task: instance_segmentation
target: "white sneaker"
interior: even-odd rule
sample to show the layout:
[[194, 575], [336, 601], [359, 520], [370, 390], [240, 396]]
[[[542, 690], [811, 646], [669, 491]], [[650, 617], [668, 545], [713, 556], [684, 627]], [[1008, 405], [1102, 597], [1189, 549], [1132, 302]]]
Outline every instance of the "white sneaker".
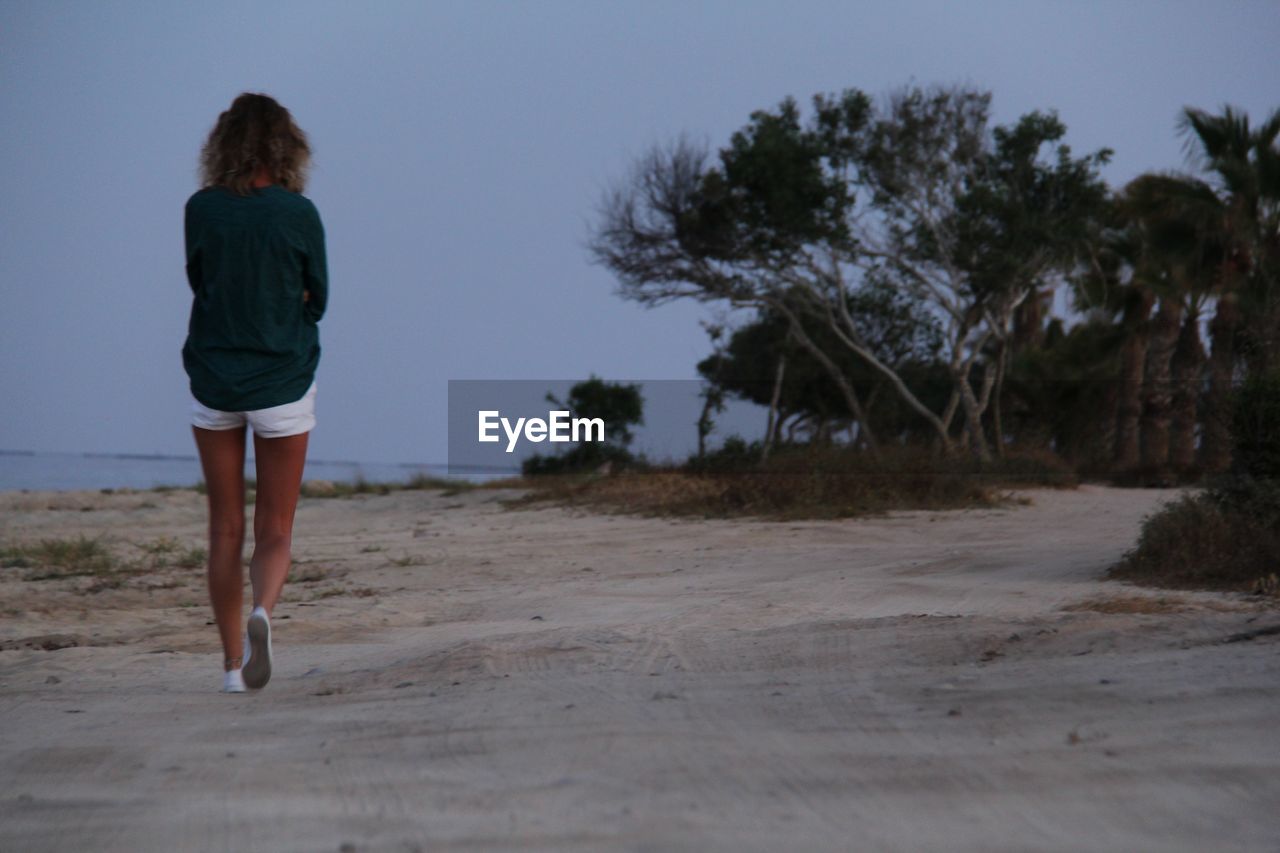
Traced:
[[246, 690], [242, 675], [241, 669], [234, 669], [225, 672], [222, 692], [227, 693], [244, 693]]
[[246, 631], [248, 642], [245, 656], [241, 671], [243, 675], [244, 683], [248, 688], [257, 689], [263, 687], [270, 680], [272, 665], [271, 636], [269, 618], [264, 608], [255, 606], [249, 617]]

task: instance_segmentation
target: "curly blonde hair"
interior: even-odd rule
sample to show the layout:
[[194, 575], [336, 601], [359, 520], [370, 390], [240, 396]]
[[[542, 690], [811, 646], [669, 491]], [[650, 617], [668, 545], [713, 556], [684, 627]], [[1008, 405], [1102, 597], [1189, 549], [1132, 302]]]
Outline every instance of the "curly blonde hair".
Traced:
[[227, 110], [221, 113], [203, 146], [200, 156], [200, 181], [202, 187], [222, 186], [241, 195], [248, 195], [259, 168], [264, 167], [275, 183], [293, 192], [302, 192], [305, 187], [311, 152], [306, 135], [295, 123], [289, 111], [268, 95], [246, 92], [239, 95]]

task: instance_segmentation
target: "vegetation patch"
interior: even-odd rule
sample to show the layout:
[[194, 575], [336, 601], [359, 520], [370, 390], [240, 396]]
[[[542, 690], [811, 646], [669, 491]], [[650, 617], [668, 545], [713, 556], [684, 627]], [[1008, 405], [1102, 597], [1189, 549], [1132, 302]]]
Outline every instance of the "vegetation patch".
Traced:
[[399, 491], [440, 490], [446, 497], [475, 488], [476, 484], [465, 481], [431, 476], [424, 474], [417, 474], [405, 481], [375, 482], [359, 477], [352, 482], [318, 480], [303, 482], [301, 489], [301, 496], [309, 498], [348, 498], [358, 495], [384, 495]]
[[10, 545], [0, 550], [0, 567], [35, 569], [35, 573], [25, 576], [30, 580], [39, 580], [48, 578], [107, 574], [120, 568], [119, 561], [110, 553], [100, 538], [90, 538], [82, 535], [72, 539], [43, 539], [37, 543]]
[[[1216, 489], [1184, 496], [1171, 503], [1144, 523], [1137, 545], [1108, 574], [1112, 578], [1169, 588], [1229, 590], [1276, 594], [1274, 579], [1268, 582], [1280, 569], [1280, 514], [1250, 510], [1247, 500]], [[1280, 491], [1272, 484], [1273, 499]]]
[[1280, 372], [1250, 377], [1236, 394], [1233, 406], [1233, 463], [1231, 472], [1202, 493], [1184, 496], [1145, 521], [1137, 545], [1111, 571], [1111, 576], [1158, 586], [1238, 590], [1271, 596], [1280, 595], [1280, 431], [1275, 428], [1280, 412]]
[[150, 542], [139, 543], [137, 547], [146, 555], [144, 559], [154, 569], [173, 567], [193, 569], [203, 567], [207, 559], [207, 550], [201, 546], [187, 547], [174, 537], [161, 537]]
[[1074, 485], [1074, 478], [1065, 466], [1048, 458], [1016, 457], [984, 463], [973, 459], [950, 459], [908, 449], [874, 455], [844, 447], [789, 448], [761, 461], [755, 453], [733, 451], [734, 457], [702, 459], [681, 467], [632, 468], [605, 476], [589, 475], [527, 478], [530, 493], [505, 504], [513, 508], [547, 501], [608, 511], [658, 516], [725, 517], [751, 516], [781, 520], [853, 517], [896, 510], [980, 508], [1007, 505], [1011, 488]]
[[[58, 539], [43, 539], [37, 542], [11, 544], [0, 548], [0, 569], [21, 569], [23, 581], [44, 581], [83, 577], [94, 578], [85, 591], [93, 593], [121, 587], [131, 577], [169, 569], [195, 569], [205, 565], [207, 551], [202, 547], [189, 547], [173, 537], [162, 537], [148, 542], [134, 543], [137, 553], [123, 557], [111, 549], [104, 538], [80, 535], [74, 538]], [[161, 585], [152, 584], [150, 588], [165, 588]]]
[[1096, 597], [1064, 606], [1060, 609], [1069, 612], [1091, 612], [1109, 614], [1161, 614], [1187, 611], [1193, 608], [1185, 599], [1175, 596], [1157, 596], [1117, 595]]

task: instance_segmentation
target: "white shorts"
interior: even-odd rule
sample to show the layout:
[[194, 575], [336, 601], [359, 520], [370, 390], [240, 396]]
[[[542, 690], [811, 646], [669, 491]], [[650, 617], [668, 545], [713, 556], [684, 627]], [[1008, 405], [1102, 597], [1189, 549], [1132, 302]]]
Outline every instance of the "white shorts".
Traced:
[[316, 384], [314, 381], [302, 398], [294, 402], [264, 409], [239, 412], [228, 412], [211, 409], [192, 399], [192, 424], [196, 427], [209, 430], [227, 430], [249, 425], [256, 436], [263, 438], [278, 438], [310, 432], [315, 426], [315, 408]]

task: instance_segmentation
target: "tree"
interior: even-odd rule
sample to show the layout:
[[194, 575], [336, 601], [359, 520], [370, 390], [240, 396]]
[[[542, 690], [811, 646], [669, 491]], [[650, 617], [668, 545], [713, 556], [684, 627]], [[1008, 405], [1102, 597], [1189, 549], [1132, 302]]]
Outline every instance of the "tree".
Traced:
[[549, 392], [545, 400], [560, 409], [569, 411], [572, 418], [602, 419], [604, 426], [604, 441], [582, 441], [565, 453], [552, 456], [533, 455], [524, 461], [522, 471], [526, 474], [560, 473], [595, 468], [606, 463], [626, 464], [635, 460], [628, 449], [634, 437], [631, 427], [643, 424], [643, 400], [639, 385], [606, 382], [592, 375], [589, 379], [572, 386], [566, 400], [562, 401]]
[[1184, 474], [1194, 466], [1197, 414], [1206, 357], [1200, 337], [1200, 317], [1224, 257], [1225, 241], [1214, 207], [1212, 189], [1202, 182], [1183, 175], [1151, 173], [1136, 178], [1125, 190], [1126, 206], [1143, 245], [1139, 276], [1161, 301], [1152, 325], [1152, 344], [1147, 356], [1142, 424], [1142, 463], [1148, 474], [1163, 482], [1173, 473]]
[[[822, 365], [794, 341], [786, 316], [762, 307], [753, 321], [734, 330], [722, 347], [698, 364], [698, 371], [721, 391], [771, 409], [764, 442], [766, 450], [781, 438], [784, 426], [790, 421], [792, 430], [802, 423], [816, 436], [828, 436], [838, 428], [854, 425], [852, 413], [838, 387]], [[904, 376], [917, 391], [925, 384], [916, 378], [936, 364], [941, 343], [939, 325], [904, 293], [884, 283], [871, 283], [850, 296], [850, 312], [858, 324], [860, 333], [879, 358]], [[846, 359], [840, 363], [846, 379], [864, 403], [862, 429], [900, 438], [915, 431], [887, 390], [884, 381], [862, 361]], [[818, 317], [800, 314], [805, 333], [824, 351], [839, 352], [841, 346]], [[926, 392], [920, 396], [933, 402]]]
[[1215, 311], [1210, 324], [1209, 384], [1201, 457], [1202, 468], [1209, 473], [1225, 471], [1231, 459], [1230, 403], [1238, 361], [1243, 357], [1252, 373], [1263, 374], [1280, 362], [1280, 293], [1276, 287], [1280, 269], [1280, 151], [1276, 148], [1280, 129], [1280, 110], [1275, 111], [1259, 127], [1252, 126], [1247, 114], [1228, 105], [1217, 115], [1189, 107], [1184, 110], [1179, 124], [1193, 162], [1207, 179], [1182, 201], [1197, 208], [1200, 220], [1212, 222], [1223, 243], [1214, 281]]
[[1049, 325], [1041, 345], [1018, 352], [1011, 364], [1008, 389], [1010, 426], [1021, 443], [1049, 448], [1079, 470], [1102, 472], [1112, 470], [1116, 403], [1120, 388], [1114, 380], [1121, 357], [1123, 329], [1102, 312], [1096, 312], [1067, 330], [1056, 318]]
[[1089, 264], [1073, 282], [1077, 308], [1097, 316], [1120, 317], [1118, 344], [1115, 405], [1099, 412], [1101, 418], [1114, 419], [1111, 461], [1111, 469], [1120, 472], [1137, 471], [1141, 457], [1140, 425], [1143, 408], [1144, 375], [1150, 336], [1150, 320], [1156, 297], [1145, 278], [1135, 274], [1143, 249], [1143, 241], [1130, 209], [1121, 198], [1113, 197], [1096, 223], [1096, 230], [1087, 241]]
[[[989, 94], [958, 88], [907, 88], [893, 94], [880, 109], [858, 90], [814, 98], [812, 116], [804, 122], [794, 101], [786, 100], [774, 111], [757, 111], [710, 165], [705, 152], [683, 141], [650, 152], [608, 195], [589, 244], [595, 259], [617, 275], [623, 296], [651, 306], [682, 297], [768, 309], [785, 319], [796, 344], [823, 366], [874, 449], [863, 402], [842, 365], [852, 358], [874, 372], [908, 409], [928, 424], [941, 448], [953, 448], [952, 420], [961, 410], [968, 444], [980, 458], [991, 454], [982, 419], [1004, 370], [1015, 311], [1032, 294], [1054, 285], [1072, 262], [1084, 224], [1106, 193], [1097, 171], [1109, 151], [1076, 159], [1060, 141], [1066, 130], [1055, 116], [1033, 112], [1009, 128], [989, 128]], [[895, 367], [879, 357], [855, 315], [851, 296], [883, 282], [921, 305], [939, 323], [953, 394], [943, 407], [929, 407]], [[836, 348], [821, 346], [808, 331], [807, 317], [829, 331]], [[1053, 160], [1041, 159], [1043, 146], [1056, 144]]]

